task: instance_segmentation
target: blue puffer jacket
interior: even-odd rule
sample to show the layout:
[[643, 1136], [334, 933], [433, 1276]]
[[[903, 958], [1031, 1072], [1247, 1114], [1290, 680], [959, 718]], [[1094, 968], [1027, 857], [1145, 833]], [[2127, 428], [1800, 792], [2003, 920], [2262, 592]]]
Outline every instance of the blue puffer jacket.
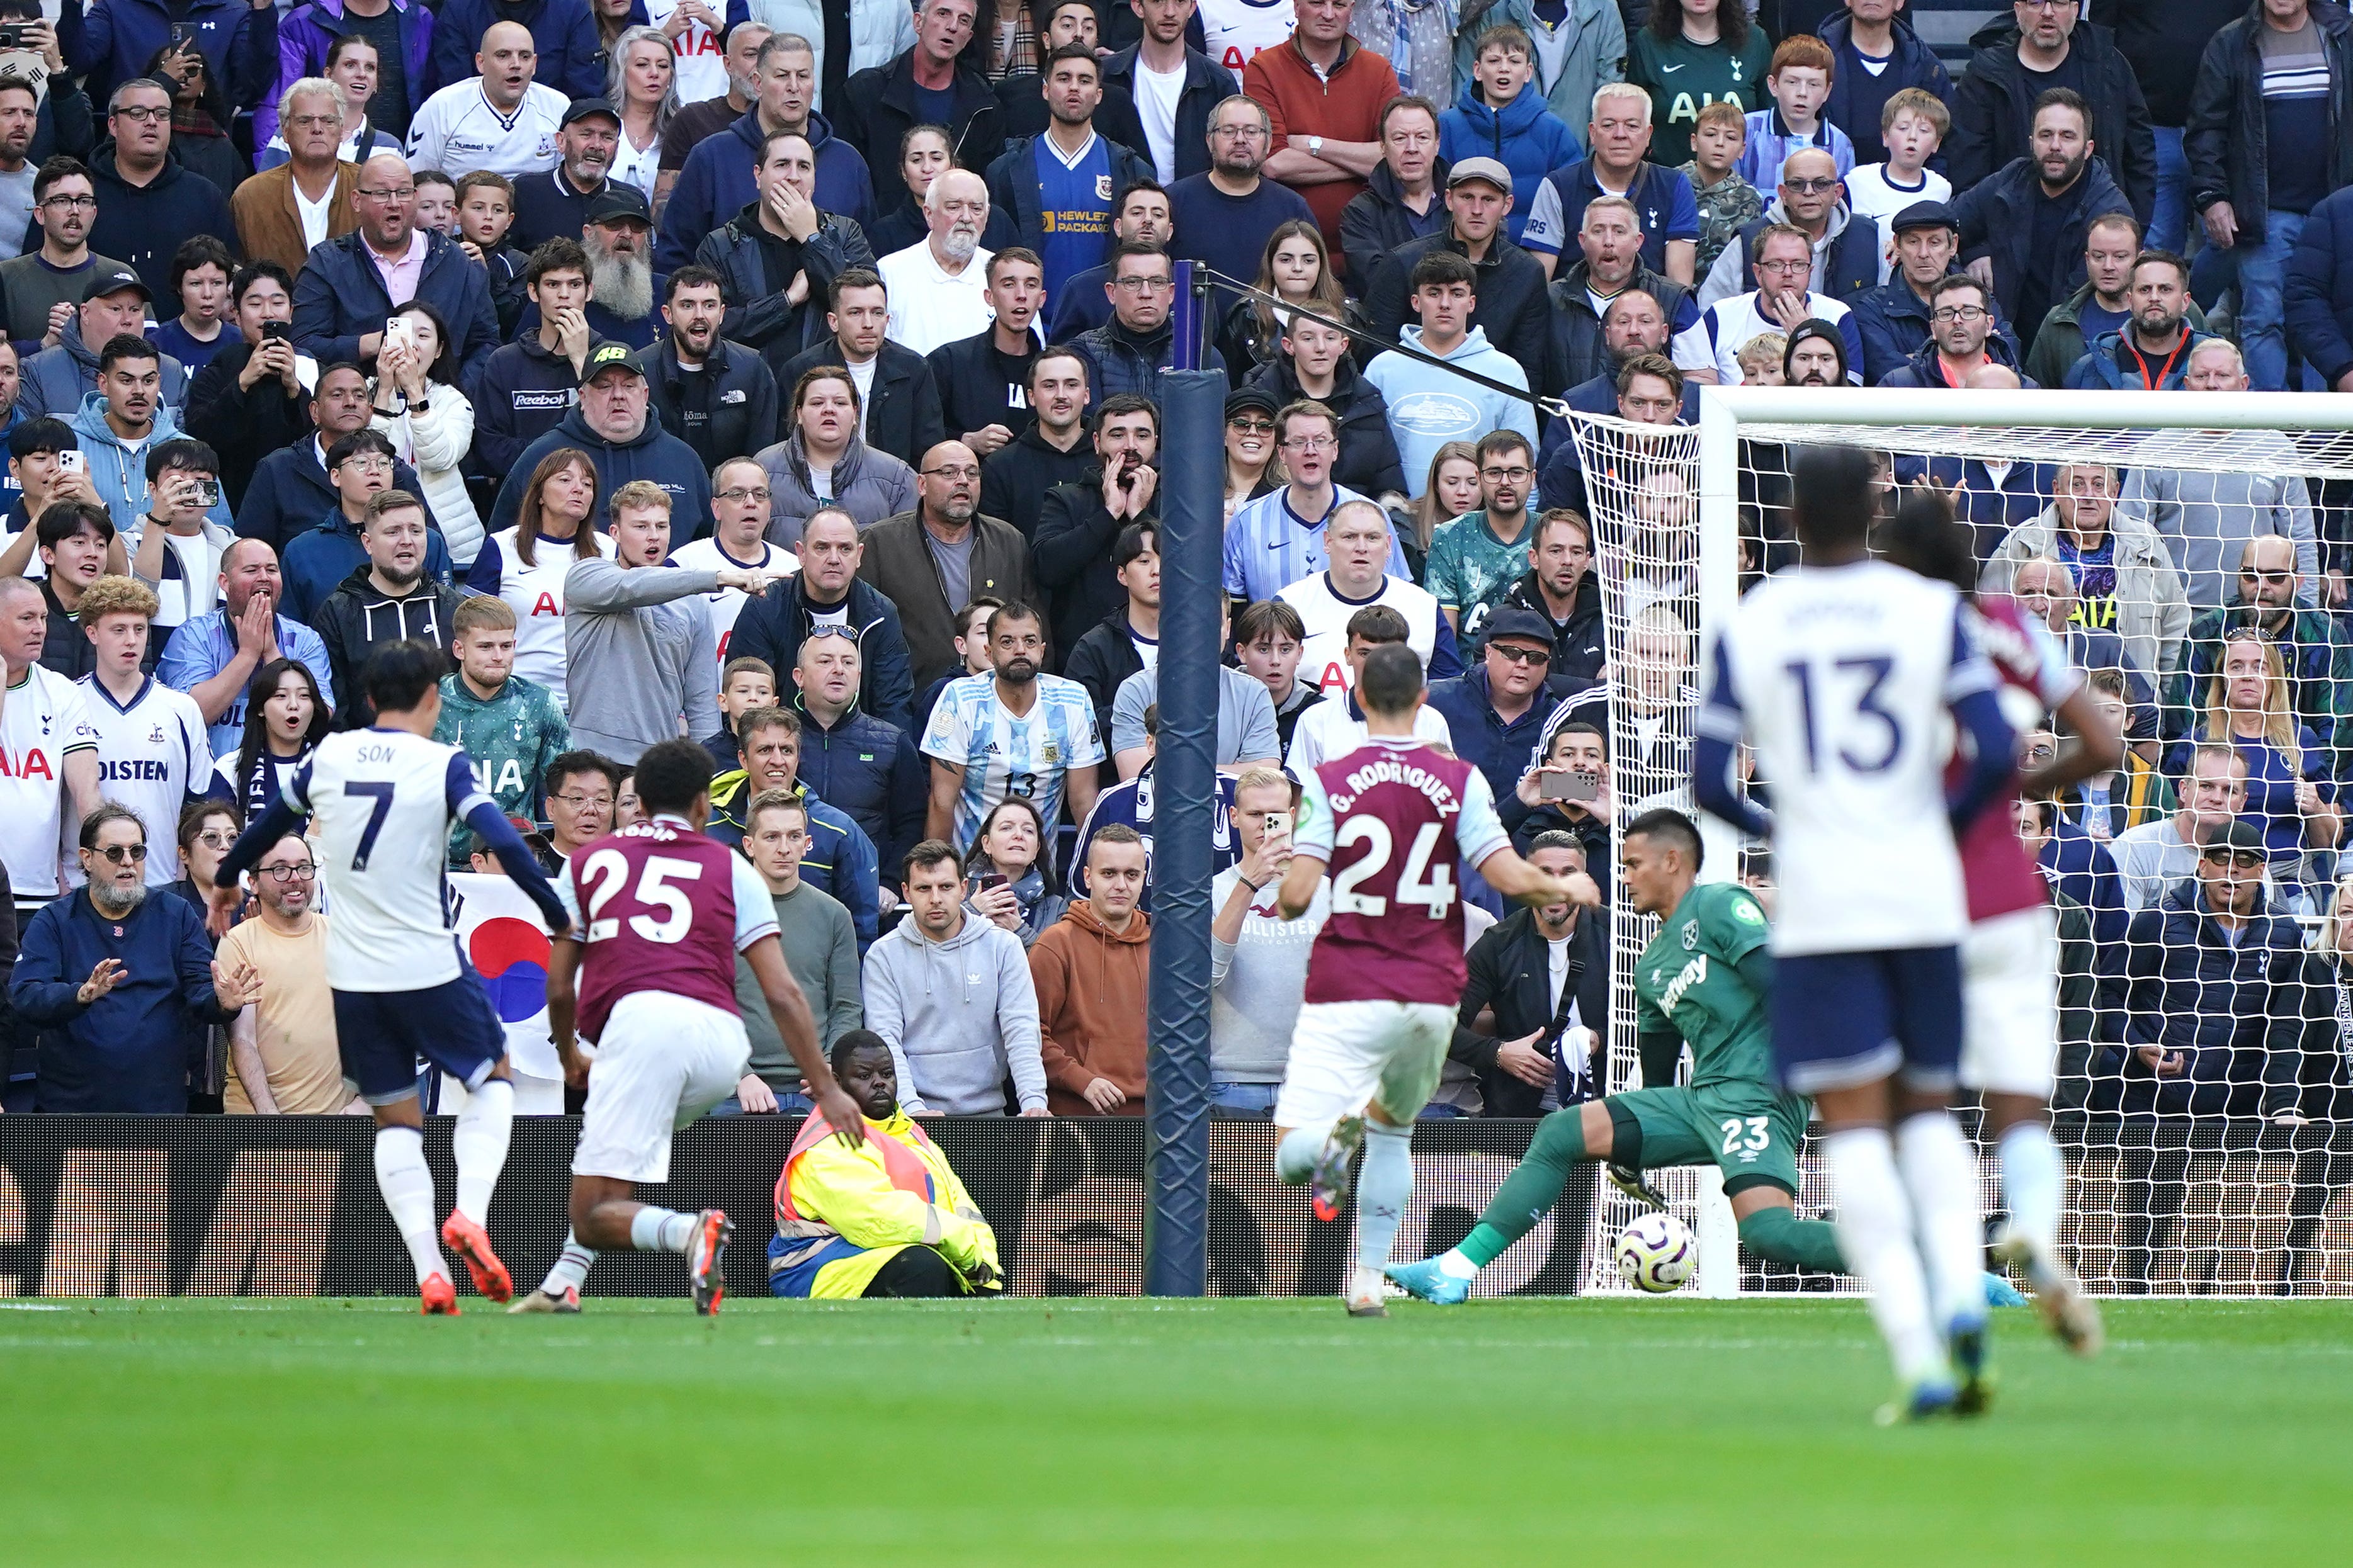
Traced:
[[[92, 104], [104, 105], [118, 83], [144, 75], [150, 61], [170, 43], [174, 16], [164, 0], [110, 0], [85, 12], [82, 0], [61, 0], [56, 28], [59, 48], [70, 70], [86, 78], [85, 86]], [[253, 9], [246, 0], [191, 0], [180, 20], [194, 28], [196, 46], [230, 104], [251, 103], [275, 95], [278, 66], [278, 16], [275, 8]]]
[[[722, 133], [708, 137], [689, 153], [663, 213], [653, 264], [665, 274], [693, 262], [704, 238], [760, 198], [754, 174], [764, 133], [754, 107]], [[868, 165], [858, 151], [837, 136], [826, 116], [811, 111], [807, 126], [815, 154], [814, 205], [824, 212], [841, 215], [862, 225], [873, 210], [873, 191]]]
[[2284, 289], [2284, 311], [2292, 351], [2310, 363], [2330, 386], [2353, 368], [2353, 186], [2327, 195], [2313, 208], [2287, 264]]
[[575, 448], [588, 455], [598, 477], [599, 510], [595, 523], [601, 529], [610, 526], [604, 507], [617, 488], [635, 479], [649, 480], [671, 495], [674, 543], [709, 531], [711, 490], [708, 474], [691, 447], [663, 430], [659, 414], [649, 407], [643, 427], [634, 440], [612, 442], [590, 428], [581, 409], [575, 405], [555, 427], [526, 447], [501, 489], [485, 532], [493, 533], [514, 525], [526, 481], [543, 458], [560, 448]]
[[[2104, 1002], [2113, 1016], [2104, 1072], [2123, 1074], [2122, 1108], [2131, 1111], [2209, 1115], [2253, 1111], [2271, 1054], [2297, 1052], [2302, 1026], [2303, 939], [2294, 917], [2274, 913], [2259, 889], [2255, 914], [2232, 942], [2209, 911], [2202, 890], [2194, 878], [2179, 883], [2131, 920], [2123, 968], [2104, 988]], [[2134, 1053], [2144, 1046], [2185, 1054], [2186, 1071], [2160, 1079]]]
[[1440, 118], [1440, 154], [1451, 164], [1471, 157], [1489, 157], [1502, 162], [1512, 175], [1514, 205], [1507, 220], [1509, 237], [1517, 244], [1541, 184], [1551, 172], [1582, 159], [1585, 152], [1573, 130], [1550, 110], [1532, 81], [1499, 110], [1484, 102], [1475, 83], [1470, 86]]
[[429, 91], [476, 77], [474, 60], [482, 35], [495, 21], [518, 21], [532, 33], [538, 56], [533, 79], [574, 98], [602, 96], [605, 87], [604, 63], [596, 26], [586, 0], [448, 0], [439, 7], [431, 42], [433, 73]]

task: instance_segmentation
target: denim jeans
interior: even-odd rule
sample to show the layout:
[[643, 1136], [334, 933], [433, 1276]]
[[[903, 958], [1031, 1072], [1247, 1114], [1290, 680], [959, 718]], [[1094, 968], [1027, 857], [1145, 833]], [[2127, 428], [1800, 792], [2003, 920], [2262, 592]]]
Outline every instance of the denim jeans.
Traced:
[[2184, 254], [2189, 223], [2196, 221], [2189, 210], [2189, 174], [2183, 145], [2184, 132], [2182, 127], [2155, 127], [2157, 176], [2153, 212], [2147, 234], [2147, 247]]
[[2240, 242], [2239, 277], [2238, 331], [2253, 391], [2287, 390], [2291, 368], [2284, 321], [2284, 269], [2306, 222], [2306, 215], [2273, 210], [2264, 214], [2264, 236], [2259, 243]]
[[1210, 1087], [1210, 1103], [1212, 1117], [1223, 1120], [1271, 1120], [1280, 1086], [1274, 1083], [1213, 1080]]
[[[776, 1095], [778, 1114], [806, 1113], [814, 1110], [814, 1101], [805, 1095], [797, 1092], [786, 1092]], [[712, 1118], [735, 1116], [746, 1114], [737, 1096], [732, 1094], [713, 1106], [706, 1115]]]

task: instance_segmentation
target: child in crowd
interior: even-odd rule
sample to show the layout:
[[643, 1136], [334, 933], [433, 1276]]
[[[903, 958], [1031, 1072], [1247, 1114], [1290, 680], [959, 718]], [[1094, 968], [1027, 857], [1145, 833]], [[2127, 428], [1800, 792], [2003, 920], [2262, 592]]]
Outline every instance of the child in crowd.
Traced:
[[501, 341], [511, 341], [528, 297], [525, 276], [528, 256], [505, 241], [513, 219], [513, 186], [504, 176], [489, 170], [469, 173], [456, 183], [457, 204], [455, 237], [469, 256], [483, 265], [490, 275], [493, 307], [499, 321]]
[[754, 657], [738, 657], [723, 667], [718, 701], [723, 729], [702, 742], [712, 757], [717, 772], [727, 772], [742, 767], [735, 730], [739, 717], [752, 710], [776, 706], [776, 680], [772, 666]]
[[1742, 374], [1741, 385], [1767, 387], [1785, 385], [1783, 368], [1787, 342], [1786, 336], [1778, 332], [1763, 332], [1752, 337], [1737, 350], [1736, 359]]
[[1889, 238], [1881, 264], [1880, 281], [1883, 283], [1893, 275], [1892, 219], [1916, 202], [1949, 202], [1953, 191], [1948, 179], [1926, 167], [1950, 127], [1950, 112], [1943, 101], [1926, 89], [1909, 87], [1892, 95], [1882, 110], [1882, 135], [1890, 153], [1885, 163], [1854, 167], [1844, 178], [1852, 214], [1873, 218]]
[[1735, 239], [1742, 228], [1764, 216], [1765, 199], [1758, 190], [1735, 172], [1746, 145], [1746, 118], [1738, 101], [1720, 99], [1699, 110], [1693, 132], [1694, 159], [1680, 167], [1692, 184], [1700, 220], [1694, 277], [1704, 279], [1721, 253]]
[[413, 176], [415, 194], [414, 214], [417, 229], [438, 231], [446, 236], [454, 236], [458, 196], [454, 181], [437, 169], [418, 170]]
[[1790, 153], [1810, 147], [1831, 152], [1841, 177], [1854, 166], [1853, 144], [1844, 132], [1820, 116], [1828, 99], [1834, 68], [1831, 51], [1819, 37], [1801, 34], [1786, 38], [1775, 50], [1766, 85], [1775, 105], [1746, 115], [1746, 146], [1737, 166], [1739, 174], [1762, 192], [1777, 187], [1782, 164]]
[[1478, 155], [1501, 161], [1513, 176], [1513, 206], [1507, 220], [1507, 235], [1517, 244], [1544, 176], [1583, 157], [1583, 150], [1572, 130], [1549, 110], [1541, 92], [1527, 89], [1534, 75], [1534, 44], [1525, 30], [1507, 22], [1493, 28], [1480, 37], [1472, 89], [1440, 117], [1440, 155], [1450, 163]]

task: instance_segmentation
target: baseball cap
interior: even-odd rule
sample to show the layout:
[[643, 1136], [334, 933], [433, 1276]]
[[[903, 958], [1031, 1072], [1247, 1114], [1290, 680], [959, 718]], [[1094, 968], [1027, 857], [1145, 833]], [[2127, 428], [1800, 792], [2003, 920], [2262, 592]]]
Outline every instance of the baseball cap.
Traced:
[[1483, 643], [1492, 644], [1503, 639], [1522, 639], [1538, 644], [1549, 649], [1554, 643], [1554, 629], [1545, 617], [1529, 608], [1513, 605], [1498, 606], [1488, 617], [1483, 631]]
[[646, 196], [637, 186], [617, 180], [608, 179], [604, 189], [587, 201], [584, 216], [588, 223], [606, 223], [622, 219], [630, 220], [651, 226], [652, 217]]
[[573, 99], [559, 121], [562, 127], [567, 127], [583, 119], [600, 116], [612, 120], [617, 127], [620, 123], [620, 116], [615, 107], [602, 97], [583, 97]]
[[1958, 233], [1958, 224], [1949, 206], [1943, 202], [1929, 200], [1913, 203], [1903, 209], [1890, 222], [1890, 234], [1899, 234], [1922, 228], [1941, 227]]
[[1484, 181], [1499, 191], [1507, 195], [1513, 191], [1513, 181], [1509, 171], [1503, 163], [1493, 158], [1481, 156], [1463, 159], [1451, 165], [1446, 185], [1450, 189], [1472, 180]]
[[1280, 412], [1281, 403], [1270, 391], [1259, 385], [1245, 385], [1229, 393], [1224, 405], [1225, 416], [1229, 422], [1237, 414], [1249, 409], [1256, 409], [1271, 416]]
[[152, 291], [135, 272], [123, 267], [94, 270], [83, 287], [81, 299], [85, 301], [126, 289], [135, 290], [152, 305], [154, 297]]
[[644, 379], [647, 374], [642, 360], [627, 343], [608, 340], [596, 344], [590, 351], [585, 362], [582, 384], [586, 384], [604, 369], [618, 366]]
[[2267, 847], [2261, 827], [2245, 818], [2236, 818], [2213, 829], [2206, 838], [2203, 848], [2207, 854], [2218, 848], [2251, 852], [2260, 856], [2267, 856]]

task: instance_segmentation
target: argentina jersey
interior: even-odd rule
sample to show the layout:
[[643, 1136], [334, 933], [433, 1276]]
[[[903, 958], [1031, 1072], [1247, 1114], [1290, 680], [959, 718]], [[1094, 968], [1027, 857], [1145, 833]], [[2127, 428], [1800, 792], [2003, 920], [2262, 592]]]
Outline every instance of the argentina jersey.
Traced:
[[148, 677], [128, 703], [120, 703], [92, 675], [77, 683], [91, 726], [97, 733], [101, 796], [131, 808], [143, 824], [149, 851], [144, 879], [150, 887], [166, 887], [181, 879], [176, 831], [180, 810], [190, 796], [209, 790], [214, 765], [207, 726], [195, 700]]
[[959, 848], [970, 844], [988, 809], [1011, 795], [1032, 800], [1050, 834], [1061, 810], [1066, 769], [1100, 764], [1106, 757], [1090, 694], [1076, 681], [1044, 674], [1034, 678], [1035, 700], [1027, 714], [1016, 715], [997, 698], [996, 676], [985, 673], [957, 679], [942, 692], [922, 744], [923, 752], [965, 770], [955, 806], [954, 832]]

